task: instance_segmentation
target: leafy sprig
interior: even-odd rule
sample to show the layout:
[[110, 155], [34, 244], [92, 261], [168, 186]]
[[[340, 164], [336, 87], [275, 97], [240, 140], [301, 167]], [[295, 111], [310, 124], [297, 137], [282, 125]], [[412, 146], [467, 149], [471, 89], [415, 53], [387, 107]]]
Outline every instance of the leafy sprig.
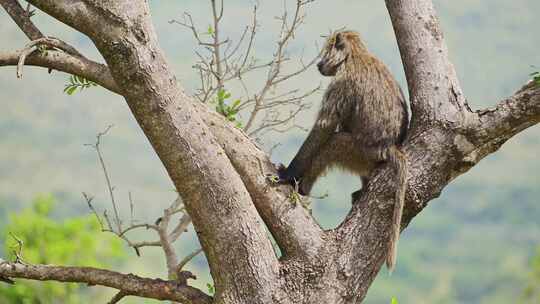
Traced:
[[231, 93], [230, 93], [224, 89], [222, 89], [217, 92], [216, 98], [212, 102], [216, 104], [216, 111], [227, 118], [230, 122], [234, 122], [237, 127], [241, 127], [241, 122], [237, 120], [237, 116], [240, 110], [240, 105], [241, 101], [238, 99], [232, 101], [228, 101], [231, 97]]
[[81, 91], [88, 88], [97, 86], [98, 85], [94, 82], [77, 75], [71, 75], [69, 79], [69, 83], [66, 84], [64, 89], [63, 92], [69, 95], [73, 95], [77, 90]]
[[210, 295], [214, 295], [215, 291], [215, 289], [214, 285], [213, 285], [209, 283], [207, 283], [207, 288], [208, 292]]

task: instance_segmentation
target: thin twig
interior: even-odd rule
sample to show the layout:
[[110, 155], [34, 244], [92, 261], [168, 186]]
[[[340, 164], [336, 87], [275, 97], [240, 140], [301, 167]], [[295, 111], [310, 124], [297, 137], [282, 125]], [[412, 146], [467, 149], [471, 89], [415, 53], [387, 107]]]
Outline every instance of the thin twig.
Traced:
[[[261, 64], [257, 58], [252, 57], [254, 50], [254, 44], [258, 30], [258, 7], [254, 5], [251, 24], [245, 27], [241, 33], [237, 43], [233, 44], [228, 38], [224, 41], [219, 40], [222, 36], [220, 23], [224, 15], [223, 0], [220, 7], [216, 0], [210, 0], [212, 20], [212, 27], [209, 35], [211, 39], [206, 40], [195, 25], [193, 18], [189, 13], [184, 13], [183, 21], [173, 20], [169, 22], [179, 24], [190, 30], [198, 44], [202, 47], [204, 52], [195, 51], [198, 61], [193, 67], [197, 70], [200, 81], [200, 85], [195, 95], [198, 100], [205, 103], [209, 101], [231, 81], [238, 82], [243, 90], [243, 96], [240, 103], [236, 109], [243, 112], [247, 112], [242, 129], [255, 137], [269, 131], [279, 131], [299, 127], [293, 123], [294, 117], [280, 115], [284, 109], [293, 109], [288, 112], [297, 115], [308, 108], [306, 99], [318, 90], [312, 90], [304, 93], [297, 89], [284, 93], [279, 92], [279, 85], [307, 71], [317, 61], [320, 53], [305, 64], [302, 55], [299, 59], [300, 67], [292, 72], [284, 73], [284, 65], [291, 60], [287, 55], [290, 42], [295, 38], [296, 32], [304, 22], [305, 16], [304, 9], [313, 0], [295, 0], [296, 5], [293, 14], [289, 14], [286, 4], [282, 15], [276, 18], [281, 23], [279, 36], [276, 49], [271, 60]], [[245, 82], [248, 74], [261, 69], [267, 69], [267, 77], [259, 90], [252, 94]], [[225, 49], [220, 48], [226, 43]], [[242, 113], [238, 112], [238, 118]]]
[[101, 230], [104, 231], [105, 229], [103, 222], [92, 203], [93, 199], [93, 197], [91, 197], [84, 192], [82, 194], [86, 201], [89, 208], [95, 216], [97, 219], [100, 225]]
[[122, 300], [122, 299], [128, 295], [125, 291], [121, 290], [107, 303], [110, 304], [115, 304]]
[[177, 267], [177, 271], [181, 271], [192, 259], [202, 252], [203, 252], [202, 248], [200, 248], [184, 258], [184, 259], [181, 260]]
[[186, 212], [180, 219], [178, 224], [175, 228], [170, 234], [169, 237], [172, 242], [176, 241], [180, 236], [183, 233], [187, 231], [187, 228], [191, 222], [191, 218]]
[[165, 257], [168, 271], [168, 275], [169, 279], [173, 279], [176, 274], [176, 267], [178, 263], [178, 258], [174, 249], [172, 245], [173, 242], [169, 236], [168, 232], [168, 228], [172, 215], [178, 212], [182, 203], [182, 202], [179, 196], [171, 205], [170, 207], [164, 210], [164, 215], [161, 220], [158, 226], [158, 233], [160, 240], [161, 246], [163, 250]]
[[131, 225], [134, 225], [134, 205], [132, 197], [132, 193], [130, 192], [128, 192], [128, 196], [130, 205], [130, 216], [131, 222], [130, 220]]
[[114, 125], [109, 125], [104, 131], [99, 133], [96, 137], [96, 144], [88, 144], [95, 149], [103, 172], [106, 180], [107, 187], [110, 197], [113, 208], [115, 219], [116, 229], [119, 234], [122, 230], [122, 221], [121, 221], [117, 205], [114, 194], [114, 188], [111, 183], [111, 181], [103, 156], [100, 146], [102, 137], [106, 135]]

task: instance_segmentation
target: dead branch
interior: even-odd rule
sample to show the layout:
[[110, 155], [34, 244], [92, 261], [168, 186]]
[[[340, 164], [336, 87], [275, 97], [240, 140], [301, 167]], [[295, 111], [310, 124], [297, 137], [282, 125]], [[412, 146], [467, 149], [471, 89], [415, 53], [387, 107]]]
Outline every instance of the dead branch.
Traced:
[[[106, 166], [101, 148], [102, 139], [111, 129], [113, 125], [109, 125], [104, 131], [97, 134], [95, 144], [86, 144], [91, 147], [96, 151], [101, 168], [106, 180], [106, 184], [110, 199], [114, 212], [114, 218], [111, 222], [106, 209], [101, 217], [97, 211], [92, 202], [94, 198], [83, 192], [83, 196], [89, 208], [98, 220], [101, 227], [102, 232], [112, 233], [126, 242], [129, 247], [133, 248], [138, 256], [141, 256], [140, 249], [144, 247], [162, 247], [165, 256], [168, 272], [168, 278], [173, 279], [177, 270], [178, 258], [174, 249], [173, 243], [178, 240], [181, 234], [184, 233], [191, 222], [189, 215], [185, 214], [181, 217], [178, 224], [171, 233], [168, 232], [171, 219], [176, 214], [184, 211], [180, 197], [173, 202], [170, 207], [164, 210], [164, 215], [157, 220], [155, 224], [135, 224], [133, 217], [134, 211], [134, 205], [131, 193], [129, 193], [129, 198], [131, 219], [129, 227], [124, 227], [114, 194], [114, 190], [107, 166]], [[133, 242], [127, 235], [128, 233], [141, 228], [155, 230], [159, 239], [156, 241], [151, 241]], [[186, 263], [193, 258], [185, 259]]]
[[102, 132], [98, 133], [95, 144], [87, 144], [95, 149], [98, 156], [98, 159], [106, 180], [107, 187], [110, 197], [111, 203], [113, 207], [115, 218], [114, 218], [117, 230], [116, 232], [119, 234], [123, 231], [122, 226], [122, 221], [121, 221], [117, 205], [114, 194], [114, 188], [111, 183], [110, 177], [106, 166], [104, 161], [102, 152], [100, 148], [101, 141], [102, 137], [106, 135], [114, 125], [110, 125]]
[[[212, 100], [217, 93], [226, 89], [226, 85], [230, 82], [237, 82], [243, 89], [241, 101], [237, 109], [249, 114], [244, 120], [243, 129], [253, 136], [259, 136], [266, 132], [285, 130], [300, 127], [293, 122], [295, 116], [308, 109], [310, 103], [304, 100], [319, 91], [319, 87], [303, 92], [298, 89], [290, 90], [285, 93], [279, 92], [279, 85], [307, 71], [318, 60], [319, 54], [305, 64], [302, 57], [299, 58], [300, 68], [294, 71], [285, 73], [282, 65], [291, 60], [286, 56], [290, 42], [294, 39], [295, 33], [304, 22], [305, 18], [304, 8], [313, 1], [296, 0], [295, 11], [290, 18], [285, 4], [283, 15], [275, 18], [280, 21], [280, 32], [273, 57], [264, 64], [259, 64], [260, 60], [252, 56], [256, 36], [258, 31], [257, 6], [254, 6], [251, 24], [245, 27], [236, 43], [230, 39], [220, 40], [221, 34], [220, 24], [225, 10], [222, 2], [220, 7], [214, 0], [210, 0], [213, 20], [213, 26], [206, 32], [211, 38], [210, 42], [205, 40], [201, 31], [197, 29], [192, 16], [188, 13], [183, 13], [183, 21], [171, 20], [170, 23], [176, 23], [186, 28], [192, 33], [195, 40], [203, 49], [206, 53], [196, 52], [198, 60], [194, 67], [197, 71], [200, 79], [200, 85], [195, 96], [200, 101], [206, 103]], [[253, 93], [248, 89], [245, 80], [249, 73], [261, 69], [267, 69], [267, 76], [260, 89]], [[262, 119], [257, 119], [260, 113], [264, 114]], [[281, 118], [282, 112], [290, 113]]]
[[200, 248], [187, 256], [181, 261], [180, 262], [176, 267], [177, 271], [182, 271], [185, 266], [186, 265], [195, 257], [199, 254], [203, 252], [202, 248]]
[[123, 296], [129, 295], [162, 300], [178, 301], [182, 303], [199, 304], [208, 304], [212, 302], [212, 298], [196, 288], [185, 285], [181, 285], [174, 281], [167, 281], [159, 279], [152, 279], [140, 277], [133, 274], [123, 274], [118, 272], [88, 267], [71, 267], [40, 265], [27, 265], [19, 263], [4, 262], [0, 264], [0, 277], [13, 279], [20, 278], [44, 281], [53, 281], [79, 283], [85, 283], [91, 286], [96, 285], [114, 288], [120, 291]]

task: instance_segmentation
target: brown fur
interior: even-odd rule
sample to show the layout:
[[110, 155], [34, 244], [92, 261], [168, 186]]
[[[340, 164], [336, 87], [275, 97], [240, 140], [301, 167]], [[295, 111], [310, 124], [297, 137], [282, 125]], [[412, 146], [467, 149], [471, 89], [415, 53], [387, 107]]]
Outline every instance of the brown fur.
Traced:
[[[396, 175], [396, 188], [392, 227], [388, 245], [387, 266], [391, 271], [395, 266], [398, 241], [400, 230], [406, 183], [406, 159], [399, 147], [405, 139], [408, 123], [407, 109], [401, 89], [385, 65], [377, 58], [369, 52], [357, 33], [352, 31], [342, 31], [333, 34], [327, 41], [323, 57], [318, 65], [321, 75], [334, 76], [325, 93], [317, 119], [310, 133], [290, 165], [285, 169], [280, 170], [280, 179], [284, 182], [299, 182], [299, 190], [301, 194], [308, 195], [316, 180], [330, 168], [336, 166], [346, 169], [361, 176], [365, 187], [372, 170], [383, 162], [387, 162], [394, 168]], [[356, 191], [353, 195], [353, 201], [359, 193]]]

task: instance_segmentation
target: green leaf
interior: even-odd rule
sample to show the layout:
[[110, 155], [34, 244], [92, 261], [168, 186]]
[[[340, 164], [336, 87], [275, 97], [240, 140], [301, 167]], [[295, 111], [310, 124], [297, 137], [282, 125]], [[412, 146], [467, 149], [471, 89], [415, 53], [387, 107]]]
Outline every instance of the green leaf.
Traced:
[[391, 302], [391, 304], [399, 304], [397, 298], [396, 297], [392, 297]]
[[240, 110], [241, 99], [236, 99], [230, 103], [226, 101], [231, 98], [232, 94], [223, 88], [216, 92], [216, 97], [211, 100], [212, 103], [216, 104], [215, 109], [218, 113], [222, 115], [229, 121], [235, 123], [236, 127], [241, 128], [241, 123], [237, 121], [237, 115]]
[[211, 296], [212, 295], [215, 293], [215, 289], [213, 285], [209, 283], [207, 283], [207, 286], [208, 292]]
[[76, 86], [72, 86], [68, 88], [66, 92], [69, 96], [70, 95], [74, 94], [77, 89], [77, 87]]
[[218, 100], [221, 100], [226, 99], [224, 97], [226, 93], [227, 92], [223, 89], [219, 89], [221, 90], [218, 90], [217, 94]]
[[212, 35], [214, 34], [214, 30], [212, 26], [210, 25], [209, 25], [207, 30], [207, 34]]
[[71, 75], [69, 78], [69, 83], [65, 85], [64, 92], [65, 93], [69, 95], [71, 95], [75, 93], [78, 88], [81, 91], [88, 88], [93, 87], [98, 85], [95, 82], [91, 81], [80, 76], [75, 75]]

